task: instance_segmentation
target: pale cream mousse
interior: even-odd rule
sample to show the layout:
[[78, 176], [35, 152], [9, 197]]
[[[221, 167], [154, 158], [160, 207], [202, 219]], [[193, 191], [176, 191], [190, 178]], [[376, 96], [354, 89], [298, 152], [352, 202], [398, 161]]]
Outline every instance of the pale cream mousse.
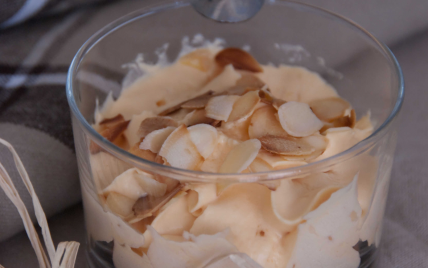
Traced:
[[[89, 235], [95, 240], [109, 242], [114, 240], [113, 261], [117, 268], [141, 267], [166, 268], [204, 267], [215, 268], [225, 267], [306, 268], [328, 267], [358, 268], [360, 263], [358, 248], [359, 241], [368, 241], [369, 245], [377, 243], [381, 216], [369, 212], [378, 167], [375, 157], [363, 154], [353, 159], [309, 175], [279, 180], [262, 180], [251, 183], [230, 183], [179, 181], [145, 170], [141, 170], [117, 159], [92, 142], [90, 146], [90, 160], [97, 193], [83, 184], [83, 194]], [[349, 102], [338, 96], [337, 92], [318, 75], [301, 67], [261, 65], [246, 51], [236, 48], [223, 48], [217, 45], [191, 50], [171, 64], [152, 69], [122, 92], [116, 101], [110, 95], [96, 115], [95, 129], [104, 137], [118, 146], [144, 159], [177, 168], [215, 173], [248, 173], [265, 172], [301, 166], [333, 156], [351, 147], [371, 134], [373, 127], [368, 114], [357, 121], [355, 112]]]

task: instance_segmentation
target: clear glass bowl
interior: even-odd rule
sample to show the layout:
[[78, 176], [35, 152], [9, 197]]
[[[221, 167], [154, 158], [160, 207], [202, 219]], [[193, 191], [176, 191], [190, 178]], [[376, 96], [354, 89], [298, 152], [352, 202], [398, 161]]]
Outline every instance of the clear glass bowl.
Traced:
[[[292, 255], [307, 254], [306, 261], [292, 263], [299, 267], [367, 267], [373, 262], [380, 240], [383, 215], [387, 197], [390, 174], [396, 141], [397, 115], [402, 104], [404, 87], [402, 74], [397, 61], [389, 49], [365, 30], [343, 17], [321, 9], [300, 3], [269, 0], [255, 17], [246, 22], [234, 24], [222, 24], [207, 19], [196, 13], [188, 1], [172, 2], [149, 8], [141, 0], [141, 9], [110, 24], [91, 37], [78, 52], [70, 67], [67, 83], [67, 96], [71, 108], [76, 150], [82, 189], [88, 238], [88, 259], [90, 267], [115, 267], [112, 260], [114, 244], [129, 244], [126, 237], [112, 226], [112, 220], [100, 202], [99, 195], [101, 190], [126, 169], [133, 167], [155, 174], [186, 182], [199, 182], [210, 183], [233, 182], [250, 184], [272, 182], [276, 180], [289, 181], [332, 173], [343, 181], [351, 182], [355, 174], [359, 174], [357, 185], [359, 204], [362, 210], [351, 217], [357, 224], [351, 229], [331, 224], [331, 228], [337, 229], [332, 236], [315, 232], [317, 241], [300, 237], [291, 249], [280, 251], [275, 260], [285, 260]], [[182, 38], [186, 36], [191, 38], [200, 33], [207, 39], [212, 40], [217, 37], [225, 39], [227, 46], [242, 47], [247, 45], [251, 46], [251, 53], [260, 63], [285, 64], [304, 67], [319, 74], [338, 91], [339, 95], [351, 102], [359, 118], [370, 110], [375, 129], [371, 135], [347, 150], [328, 158], [303, 166], [269, 172], [240, 174], [217, 174], [186, 170], [162, 165], [142, 159], [114, 145], [97, 133], [92, 127], [97, 99], [101, 104], [111, 90], [116, 98], [120, 94], [122, 82], [129, 70], [122, 66], [135, 60], [137, 54], [144, 53], [145, 60], [155, 62], [157, 58], [155, 51], [166, 43], [170, 44], [167, 53], [169, 59], [175, 59], [180, 51]], [[96, 143], [104, 150], [97, 155], [91, 155], [89, 148], [91, 141]], [[308, 228], [303, 219], [292, 231]], [[120, 220], [116, 223], [126, 229], [130, 225]], [[264, 267], [295, 267], [287, 264], [275, 266], [271, 264]], [[325, 239], [330, 241], [338, 247], [331, 246]], [[346, 194], [351, 195], [352, 189]]]

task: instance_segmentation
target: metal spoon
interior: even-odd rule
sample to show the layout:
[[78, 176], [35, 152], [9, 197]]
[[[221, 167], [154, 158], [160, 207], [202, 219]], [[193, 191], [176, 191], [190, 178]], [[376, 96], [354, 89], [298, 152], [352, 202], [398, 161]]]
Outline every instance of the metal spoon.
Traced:
[[244, 21], [249, 19], [255, 15], [261, 8], [263, 6], [264, 0], [194, 0], [192, 4], [195, 9], [201, 14], [206, 17], [214, 20], [220, 22], [225, 22], [234, 23]]

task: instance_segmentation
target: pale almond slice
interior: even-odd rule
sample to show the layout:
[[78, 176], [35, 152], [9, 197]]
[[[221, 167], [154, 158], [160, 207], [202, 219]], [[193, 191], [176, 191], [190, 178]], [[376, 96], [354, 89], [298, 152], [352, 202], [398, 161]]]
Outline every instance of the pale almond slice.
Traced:
[[252, 139], [261, 137], [266, 135], [283, 136], [288, 136], [288, 135], [281, 126], [280, 122], [278, 120], [275, 115], [277, 110], [269, 106], [267, 107], [263, 107], [259, 109], [255, 110], [251, 118], [251, 122], [248, 131], [249, 137]]
[[184, 124], [187, 126], [191, 126], [199, 124], [211, 124], [215, 122], [217, 120], [210, 118], [209, 119], [206, 115], [206, 111], [203, 109], [198, 109], [200, 110], [195, 110], [187, 114], [187, 115], [179, 122]]
[[110, 209], [112, 212], [125, 218], [132, 214], [132, 208], [135, 202], [136, 201], [132, 199], [120, 194], [115, 192], [110, 192], [112, 193], [109, 193], [106, 199], [106, 204]]
[[241, 71], [238, 72], [241, 74], [241, 78], [236, 82], [236, 86], [241, 86], [246, 88], [261, 89], [265, 86], [265, 83], [258, 77], [257, 76], [250, 72], [241, 70]]
[[296, 102], [287, 102], [279, 107], [278, 111], [278, 115], [280, 123], [283, 129], [289, 134], [296, 137], [305, 137], [311, 135], [322, 128], [323, 124], [316, 116], [311, 110], [308, 104], [304, 103]]
[[219, 128], [220, 131], [227, 136], [231, 138], [236, 140], [243, 141], [250, 139], [248, 132], [249, 127], [251, 122], [251, 118], [249, 117], [245, 120], [240, 120], [233, 122], [222, 122], [221, 126]]
[[244, 70], [254, 72], [263, 72], [263, 68], [261, 66], [254, 57], [247, 52], [241, 49], [237, 48], [226, 48], [217, 53], [215, 60], [219, 65], [223, 67], [227, 65], [232, 64], [235, 69]]
[[182, 108], [189, 109], [200, 109], [204, 108], [207, 105], [208, 101], [214, 96], [208, 95], [203, 95], [188, 101], [187, 101], [181, 105]]
[[260, 158], [256, 157], [250, 165], [249, 167], [250, 171], [254, 173], [261, 172], [267, 172], [273, 170], [273, 168], [265, 161]]
[[180, 56], [179, 63], [197, 69], [203, 72], [207, 72], [211, 70], [214, 64], [213, 57], [213, 56], [210, 50], [206, 49], [198, 49], [185, 55], [181, 57]]
[[347, 109], [349, 109], [351, 106], [347, 101], [341, 98], [333, 97], [335, 98], [330, 98], [318, 100], [313, 101], [309, 104], [313, 112], [320, 120], [328, 122], [332, 122], [334, 120], [344, 116]]
[[167, 138], [175, 129], [175, 127], [167, 127], [162, 129], [161, 129], [150, 132], [144, 139], [141, 143], [139, 147], [140, 149], [145, 150], [149, 150], [154, 153], [159, 153], [160, 149]]
[[197, 148], [190, 138], [190, 133], [184, 125], [181, 125], [171, 133], [162, 146], [159, 152], [159, 155], [165, 158], [165, 159], [171, 166], [184, 169], [196, 169], [200, 165], [204, 158], [199, 153]]
[[142, 138], [146, 136], [153, 131], [165, 128], [170, 126], [172, 127], [176, 127], [179, 125], [176, 121], [169, 117], [159, 116], [147, 118], [146, 119], [142, 121], [137, 133], [140, 138]]
[[215, 148], [217, 144], [218, 134], [216, 128], [210, 125], [204, 124], [198, 124], [188, 128], [192, 142], [195, 144], [197, 149], [203, 158], [206, 159], [211, 155]]
[[239, 96], [231, 95], [228, 95], [224, 96], [218, 96], [211, 98], [205, 108], [206, 114], [207, 117], [218, 120], [227, 121], [233, 109], [233, 106], [235, 102], [239, 99]]
[[272, 153], [284, 155], [298, 156], [301, 155], [309, 155], [315, 151], [315, 148], [310, 145], [301, 139], [298, 139], [290, 137], [284, 137], [269, 135], [267, 135], [260, 138], [259, 139], [261, 143], [263, 149]]
[[149, 150], [143, 150], [139, 148], [140, 142], [139, 142], [134, 145], [134, 146], [130, 148], [129, 152], [141, 158], [154, 162], [155, 160], [156, 154], [152, 152]]
[[256, 139], [251, 139], [241, 143], [237, 145], [229, 152], [219, 170], [219, 173], [240, 173], [250, 165], [256, 157], [261, 147], [260, 141]]
[[250, 116], [251, 116], [260, 100], [259, 94], [258, 92], [260, 91], [250, 91], [242, 96], [233, 104], [233, 108], [231, 112], [227, 121], [232, 122], [240, 120], [245, 120]]

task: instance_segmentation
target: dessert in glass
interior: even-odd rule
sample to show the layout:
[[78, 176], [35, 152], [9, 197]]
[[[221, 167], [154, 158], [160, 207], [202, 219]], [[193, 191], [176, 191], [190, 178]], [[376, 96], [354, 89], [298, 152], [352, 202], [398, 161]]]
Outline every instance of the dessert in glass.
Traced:
[[237, 24], [220, 24], [200, 17], [186, 1], [140, 10], [111, 24], [93, 36], [79, 51], [70, 68], [67, 89], [72, 115], [88, 238], [88, 260], [91, 267], [210, 267], [264, 267], [268, 268], [339, 267], [368, 267], [373, 261], [379, 244], [396, 137], [396, 118], [403, 98], [403, 83], [400, 68], [388, 48], [358, 26], [337, 15], [306, 5], [283, 1], [269, 1], [252, 20]]

